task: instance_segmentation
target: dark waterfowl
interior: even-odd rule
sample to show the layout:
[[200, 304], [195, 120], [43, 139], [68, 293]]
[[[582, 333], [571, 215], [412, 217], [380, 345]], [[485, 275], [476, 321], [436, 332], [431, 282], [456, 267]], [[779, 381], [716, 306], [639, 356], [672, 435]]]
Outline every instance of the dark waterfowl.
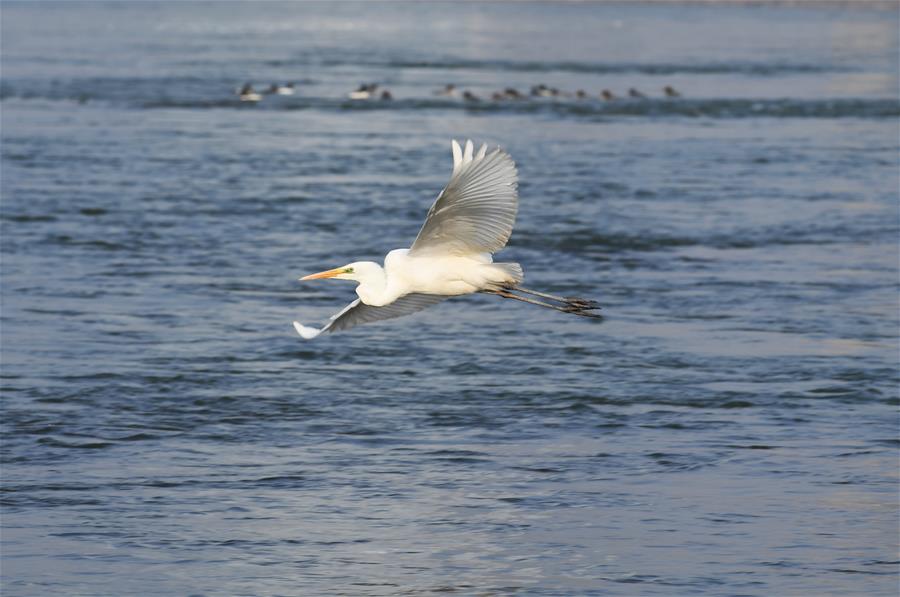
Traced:
[[262, 99], [262, 95], [255, 91], [251, 83], [247, 83], [241, 87], [238, 93], [240, 101], [245, 102], [257, 102]]
[[275, 93], [279, 95], [293, 95], [295, 92], [295, 85], [292, 81], [283, 85], [279, 85], [275, 86]]
[[664, 92], [667, 97], [678, 98], [676, 97], [681, 97], [681, 94], [671, 86], [665, 86], [664, 88]]
[[370, 99], [374, 94], [378, 87], [378, 84], [372, 83], [370, 84], [362, 84], [354, 91], [349, 93], [348, 96], [351, 99], [357, 100]]
[[551, 89], [551, 88], [543, 84], [540, 84], [532, 87], [530, 92], [532, 96], [541, 97], [550, 97], [554, 95], [558, 94], [558, 90]]
[[438, 90], [434, 92], [435, 95], [444, 96], [454, 96], [456, 93], [456, 85], [447, 83], [443, 89]]

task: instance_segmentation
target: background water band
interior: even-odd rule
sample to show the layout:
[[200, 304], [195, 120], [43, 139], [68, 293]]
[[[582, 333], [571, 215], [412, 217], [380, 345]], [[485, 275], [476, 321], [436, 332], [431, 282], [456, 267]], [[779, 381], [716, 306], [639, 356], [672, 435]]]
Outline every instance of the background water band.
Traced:
[[[0, 246], [2, 250], [2, 588], [4, 595], [512, 594], [519, 595], [895, 595], [897, 583], [898, 12], [894, 4], [795, 5], [563, 4], [2, 3]], [[301, 286], [296, 277], [408, 244], [450, 171], [450, 137], [500, 144], [516, 158], [521, 174], [519, 221], [503, 260], [522, 262], [533, 287], [601, 299], [607, 319], [602, 325], [480, 297], [455, 299], [420, 315], [303, 344], [290, 320], [321, 321], [354, 296], [348, 285]], [[468, 104], [432, 95], [449, 82], [479, 94], [540, 84], [590, 92], [595, 99]], [[298, 94], [240, 106], [235, 88], [294, 80]], [[348, 102], [345, 94], [365, 81], [391, 88], [394, 102]], [[602, 88], [623, 96], [631, 86], [653, 96], [645, 101], [602, 102]], [[683, 91], [682, 100], [663, 99], [665, 84]]]

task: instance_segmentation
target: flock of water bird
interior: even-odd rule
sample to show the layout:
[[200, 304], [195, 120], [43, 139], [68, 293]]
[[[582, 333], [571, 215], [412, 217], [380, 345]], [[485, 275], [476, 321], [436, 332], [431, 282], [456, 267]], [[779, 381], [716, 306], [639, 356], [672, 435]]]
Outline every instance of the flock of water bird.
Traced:
[[[500, 91], [492, 92], [488, 97], [490, 101], [518, 101], [532, 98], [574, 98], [580, 100], [591, 99], [595, 97], [581, 88], [573, 93], [564, 91], [542, 84], [532, 86], [528, 93], [523, 93], [512, 87], [508, 87]], [[283, 84], [273, 83], [264, 91], [257, 91], [250, 82], [235, 91], [241, 101], [254, 103], [262, 101], [266, 95], [280, 95], [285, 96], [294, 95], [297, 88], [293, 82]], [[394, 99], [393, 94], [376, 83], [363, 83], [345, 96], [351, 100], [361, 101], [372, 100], [389, 101]], [[464, 102], [474, 103], [483, 101], [481, 97], [470, 90], [461, 90], [454, 84], [449, 83], [433, 93], [437, 96], [451, 98], [461, 98]], [[649, 96], [633, 87], [627, 90], [627, 94], [620, 96], [607, 89], [603, 89], [597, 97], [606, 101], [614, 101], [621, 98], [636, 99], [645, 99]], [[681, 93], [668, 84], [662, 91], [665, 98], [681, 98]]]

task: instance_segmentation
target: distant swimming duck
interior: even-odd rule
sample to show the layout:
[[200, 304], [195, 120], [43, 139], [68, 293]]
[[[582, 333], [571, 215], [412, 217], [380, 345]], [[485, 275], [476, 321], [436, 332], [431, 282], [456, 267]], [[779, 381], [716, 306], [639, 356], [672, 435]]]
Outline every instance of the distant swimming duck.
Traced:
[[386, 101], [393, 100], [393, 96], [389, 90], [383, 90], [380, 97], [381, 100]]
[[628, 93], [629, 97], [634, 98], [646, 98], [646, 95], [634, 88], [629, 88]]
[[240, 101], [245, 102], [259, 102], [262, 98], [261, 94], [260, 94], [255, 91], [250, 83], [246, 83], [238, 92], [239, 97]]
[[434, 92], [435, 95], [444, 96], [454, 96], [456, 91], [456, 86], [453, 84], [446, 84], [443, 89], [438, 90]]
[[370, 99], [374, 94], [379, 84], [372, 84], [362, 84], [354, 91], [348, 94], [349, 99], [358, 100]]
[[681, 97], [681, 94], [672, 87], [671, 86], [668, 86], [664, 87], [664, 92], [667, 97], [673, 97], [671, 98]]
[[607, 101], [612, 101], [618, 98], [610, 91], [606, 89], [605, 89], [601, 91], [601, 98]]
[[281, 95], [293, 95], [295, 92], [295, 86], [293, 82], [290, 82], [284, 85], [273, 85], [274, 89], [274, 93]]
[[558, 90], [555, 90], [550, 88], [544, 84], [539, 84], [532, 87], [530, 92], [532, 96], [541, 97], [550, 97], [558, 94]]
[[491, 99], [494, 101], [502, 101], [506, 99], [507, 99], [507, 97], [504, 93], [500, 92], [493, 92], [491, 95]]
[[522, 99], [523, 95], [515, 88], [508, 87], [504, 90], [503, 94], [510, 99]]
[[467, 89], [466, 91], [464, 91], [462, 96], [465, 101], [470, 102], [476, 102], [480, 101], [480, 98]]
[[588, 95], [583, 89], [580, 89], [576, 91], [575, 95], [577, 99], [585, 99], [589, 96]]

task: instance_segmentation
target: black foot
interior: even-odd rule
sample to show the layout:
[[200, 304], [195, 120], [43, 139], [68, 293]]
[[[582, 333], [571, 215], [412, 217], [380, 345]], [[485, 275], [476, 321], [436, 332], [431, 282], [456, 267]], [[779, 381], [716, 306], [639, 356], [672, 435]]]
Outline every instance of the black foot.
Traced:
[[603, 315], [588, 310], [573, 308], [570, 307], [565, 309], [566, 312], [574, 314], [579, 316], [591, 318], [604, 319]]
[[593, 300], [574, 297], [565, 297], [565, 301], [567, 305], [581, 309], [601, 309], [599, 302]]

